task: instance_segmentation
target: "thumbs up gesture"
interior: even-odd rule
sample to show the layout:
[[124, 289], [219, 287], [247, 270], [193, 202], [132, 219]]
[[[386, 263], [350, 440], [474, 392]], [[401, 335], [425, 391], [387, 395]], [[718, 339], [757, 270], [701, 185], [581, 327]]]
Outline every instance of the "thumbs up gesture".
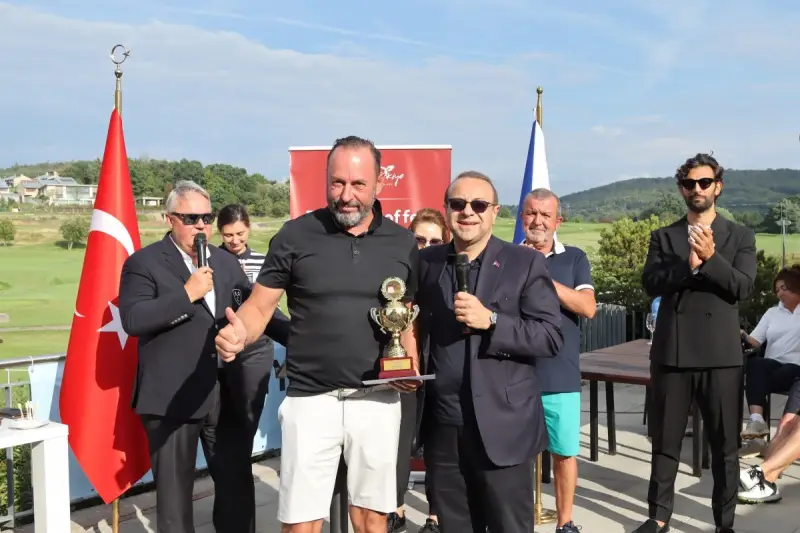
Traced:
[[247, 332], [244, 324], [231, 308], [227, 307], [225, 313], [229, 324], [220, 330], [215, 340], [217, 351], [221, 358], [225, 362], [229, 362], [234, 360], [237, 354], [241, 352], [245, 347]]

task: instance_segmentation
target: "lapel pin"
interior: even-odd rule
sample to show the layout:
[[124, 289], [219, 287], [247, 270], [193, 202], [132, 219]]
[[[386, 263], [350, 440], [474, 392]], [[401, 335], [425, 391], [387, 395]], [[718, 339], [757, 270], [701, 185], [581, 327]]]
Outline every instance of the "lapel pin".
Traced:
[[493, 263], [493, 266], [498, 268], [500, 267], [500, 263], [499, 262], [495, 260]]

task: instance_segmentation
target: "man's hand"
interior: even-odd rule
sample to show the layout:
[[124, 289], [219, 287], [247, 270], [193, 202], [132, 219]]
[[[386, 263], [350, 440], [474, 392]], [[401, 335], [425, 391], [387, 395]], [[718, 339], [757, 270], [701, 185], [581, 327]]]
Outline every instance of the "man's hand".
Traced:
[[694, 250], [691, 250], [688, 258], [690, 269], [694, 270], [698, 268], [702, 265], [702, 261]]
[[454, 308], [457, 321], [465, 324], [469, 327], [476, 330], [488, 330], [491, 325], [491, 316], [492, 312], [483, 305], [477, 297], [465, 292], [458, 292], [455, 297]]
[[247, 335], [246, 329], [244, 324], [229, 306], [225, 310], [229, 324], [220, 330], [215, 340], [217, 351], [223, 361], [228, 362], [233, 361], [238, 354], [245, 348], [245, 343]]
[[691, 248], [702, 262], [708, 261], [712, 257], [715, 252], [715, 244], [713, 238], [713, 231], [708, 227], [704, 227], [702, 228], [695, 226], [692, 233], [693, 238], [690, 242]]
[[187, 281], [184, 286], [190, 301], [194, 303], [202, 298], [213, 289], [213, 282], [212, 269], [208, 267], [201, 267], [193, 273]]

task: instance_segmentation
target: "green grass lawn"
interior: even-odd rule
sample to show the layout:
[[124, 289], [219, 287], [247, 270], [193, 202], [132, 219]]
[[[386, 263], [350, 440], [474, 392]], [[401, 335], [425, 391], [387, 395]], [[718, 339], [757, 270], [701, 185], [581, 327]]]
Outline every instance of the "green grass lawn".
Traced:
[[[67, 250], [60, 245], [58, 231], [61, 218], [53, 215], [29, 216], [14, 218], [18, 229], [16, 246], [0, 247], [0, 313], [10, 314], [10, 321], [0, 327], [62, 326], [71, 324], [84, 253], [82, 248]], [[0, 333], [0, 359], [65, 352], [69, 331], [28, 331]], [[559, 230], [558, 237], [563, 243], [577, 246], [585, 250], [596, 249], [601, 231], [609, 225], [586, 223], [564, 223]], [[269, 240], [283, 222], [275, 219], [256, 219], [249, 242], [256, 251], [266, 251]], [[155, 215], [139, 222], [142, 244], [147, 245], [161, 238], [167, 229], [164, 223]], [[779, 255], [781, 250], [780, 236], [759, 234], [756, 243], [769, 254]], [[494, 232], [498, 237], [509, 241], [513, 238], [514, 220], [499, 219]], [[787, 242], [787, 250], [795, 261], [800, 261], [800, 235], [792, 235]], [[214, 238], [211, 242], [218, 243], [220, 239]]]

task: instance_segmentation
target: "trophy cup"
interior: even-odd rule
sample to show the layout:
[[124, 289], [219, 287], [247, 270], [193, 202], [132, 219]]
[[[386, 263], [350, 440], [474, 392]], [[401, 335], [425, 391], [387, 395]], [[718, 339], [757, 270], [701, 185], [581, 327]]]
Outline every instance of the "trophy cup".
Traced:
[[419, 313], [419, 307], [415, 304], [411, 309], [401, 301], [406, 291], [405, 283], [399, 277], [389, 277], [381, 284], [381, 292], [387, 302], [383, 308], [370, 308], [370, 317], [380, 328], [383, 333], [390, 333], [391, 337], [385, 357], [380, 360], [380, 368], [379, 379], [411, 377], [416, 375], [412, 362], [412, 358], [407, 356], [407, 352], [400, 343], [400, 333], [406, 330], [412, 323]]

